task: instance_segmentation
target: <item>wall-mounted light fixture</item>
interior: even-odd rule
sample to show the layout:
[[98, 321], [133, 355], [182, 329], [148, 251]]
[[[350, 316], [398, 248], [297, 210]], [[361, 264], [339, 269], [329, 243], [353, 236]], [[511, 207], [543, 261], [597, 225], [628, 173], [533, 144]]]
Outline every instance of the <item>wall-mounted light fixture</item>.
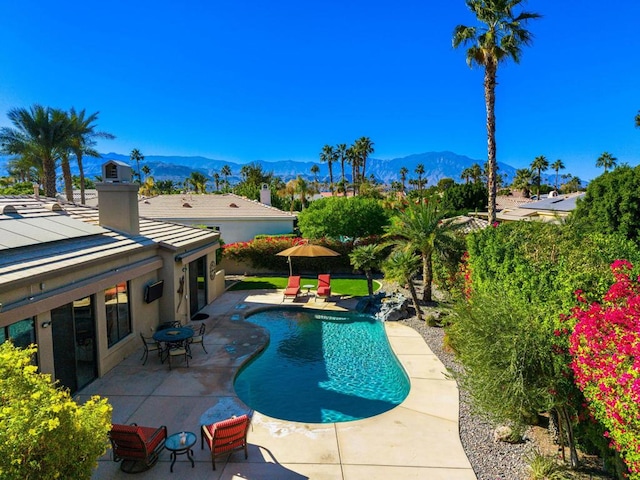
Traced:
[[50, 327], [51, 323], [51, 321], [45, 321], [41, 323], [41, 327], [44, 328], [46, 328]]

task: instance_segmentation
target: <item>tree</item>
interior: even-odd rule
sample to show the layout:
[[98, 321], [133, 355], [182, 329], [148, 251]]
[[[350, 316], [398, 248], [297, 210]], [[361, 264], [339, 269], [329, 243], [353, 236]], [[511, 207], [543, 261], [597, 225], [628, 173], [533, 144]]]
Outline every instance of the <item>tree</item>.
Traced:
[[327, 163], [329, 174], [330, 179], [329, 188], [332, 196], [334, 192], [333, 167], [333, 163], [339, 158], [339, 153], [335, 151], [333, 147], [329, 145], [325, 145], [322, 150], [320, 154], [320, 162]]
[[150, 175], [151, 171], [150, 167], [147, 165], [143, 165], [143, 167], [141, 169], [142, 173], [146, 174], [145, 175], [145, 177], [149, 175]]
[[379, 268], [382, 260], [382, 246], [373, 244], [357, 246], [349, 255], [350, 262], [354, 269], [364, 271], [367, 279], [368, 291], [370, 296], [374, 295], [373, 286], [373, 270]]
[[516, 174], [512, 183], [512, 188], [522, 191], [524, 197], [530, 197], [530, 192], [531, 186], [533, 182], [533, 172], [527, 168], [525, 168], [516, 170]]
[[477, 27], [460, 25], [454, 28], [453, 47], [470, 44], [466, 52], [466, 59], [469, 66], [477, 65], [484, 68], [484, 88], [488, 150], [489, 176], [488, 180], [489, 204], [488, 208], [490, 225], [496, 220], [496, 196], [497, 192], [496, 177], [497, 172], [496, 145], [495, 95], [498, 65], [511, 58], [515, 63], [519, 63], [522, 47], [531, 44], [532, 34], [525, 28], [529, 20], [537, 19], [541, 15], [525, 11], [515, 14], [514, 9], [521, 4], [524, 0], [466, 0], [467, 5], [481, 25]]
[[140, 150], [136, 148], [135, 148], [131, 151], [130, 155], [130, 159], [132, 162], [136, 161], [136, 172], [138, 183], [141, 183], [140, 167], [139, 162], [145, 159], [144, 155], [140, 152]]
[[612, 156], [609, 152], [605, 152], [596, 160], [596, 167], [603, 167], [605, 173], [610, 169], [615, 168], [617, 164], [617, 158]]
[[366, 165], [368, 156], [374, 152], [374, 144], [369, 137], [363, 136], [356, 140], [354, 144], [354, 148], [358, 159], [358, 164], [362, 167], [361, 174], [359, 178], [359, 184], [364, 177], [366, 177]]
[[409, 251], [403, 251], [397, 250], [392, 252], [390, 256], [383, 262], [382, 266], [385, 278], [408, 286], [416, 314], [417, 319], [420, 321], [423, 319], [415, 286], [413, 281], [416, 275], [419, 270], [421, 261], [419, 256]]
[[216, 172], [217, 173], [214, 173], [213, 177], [216, 191], [219, 191], [220, 182], [221, 180], [220, 174]]
[[350, 146], [346, 151], [346, 157], [347, 163], [351, 165], [352, 169], [352, 187], [354, 197], [357, 193], [357, 186], [359, 175], [359, 158], [354, 146]]
[[377, 200], [358, 197], [330, 197], [317, 200], [311, 203], [308, 208], [301, 212], [298, 216], [298, 226], [303, 236], [307, 238], [319, 238], [326, 237], [336, 239], [344, 238], [355, 239], [382, 234], [388, 222], [388, 214]]
[[483, 172], [482, 169], [478, 163], [475, 163], [471, 165], [470, 170], [470, 176], [474, 183], [478, 183], [481, 181]]
[[459, 214], [466, 214], [471, 211], [485, 210], [488, 198], [486, 185], [482, 183], [471, 183], [469, 184], [455, 184], [445, 190], [442, 196], [442, 205], [444, 209], [452, 215]]
[[206, 189], [207, 177], [203, 174], [196, 171], [192, 171], [190, 176], [186, 179], [185, 184], [192, 186], [196, 194], [201, 193], [206, 193]]
[[424, 188], [428, 181], [424, 177], [425, 169], [423, 164], [417, 164], [414, 172], [418, 175], [417, 179], [410, 179], [408, 183], [415, 185], [417, 189], [419, 196], [422, 196]]
[[551, 168], [556, 172], [555, 187], [556, 192], [558, 192], [559, 188], [558, 178], [559, 176], [559, 170], [564, 170], [565, 166], [562, 161], [563, 160], [557, 159], [552, 165], [551, 163]]
[[640, 167], [621, 166], [606, 174], [598, 177], [590, 182], [583, 198], [577, 201], [577, 205], [571, 216], [585, 231], [607, 234], [618, 232], [628, 238], [640, 243]]
[[86, 204], [85, 187], [86, 180], [84, 173], [83, 156], [100, 157], [100, 155], [95, 149], [96, 139], [100, 138], [105, 139], [115, 139], [115, 136], [106, 132], [96, 131], [97, 126], [95, 123], [98, 118], [99, 112], [95, 112], [87, 116], [84, 108], [77, 112], [73, 106], [70, 110], [69, 115], [71, 122], [71, 131], [70, 148], [75, 155], [79, 170], [80, 186], [80, 204]]
[[456, 243], [453, 234], [456, 227], [450, 220], [444, 220], [444, 214], [435, 198], [430, 199], [421, 200], [417, 203], [410, 203], [405, 210], [401, 211], [391, 219], [391, 224], [386, 228], [384, 237], [388, 239], [389, 243], [395, 245], [396, 250], [400, 250], [419, 253], [422, 261], [423, 293], [423, 301], [432, 302], [433, 264], [433, 257], [436, 253], [445, 255], [448, 250], [447, 242], [451, 245]]
[[9, 341], [0, 345], [0, 425], [0, 477], [6, 480], [39, 479], [90, 479], [96, 467], [98, 458], [105, 453], [108, 443], [107, 435], [111, 427], [111, 407], [106, 400], [95, 396], [81, 405], [76, 404], [66, 389], [56, 388], [49, 375], [38, 373], [38, 368], [32, 363], [37, 347], [31, 346], [23, 349], [17, 348]]
[[468, 184], [473, 175], [472, 169], [470, 167], [466, 167], [468, 168], [463, 169], [460, 175], [461, 179], [464, 180], [466, 184]]
[[159, 194], [171, 194], [176, 193], [177, 189], [172, 180], [161, 180], [155, 183], [155, 188]]
[[549, 163], [545, 156], [542, 155], [535, 158], [531, 165], [531, 169], [538, 172], [535, 178], [537, 185], [537, 196], [539, 200], [540, 194], [541, 178], [542, 172], [549, 168]]
[[310, 170], [314, 177], [314, 183], [316, 186], [317, 189], [319, 184], [318, 178], [318, 175], [319, 169], [318, 165], [314, 164], [313, 164]]
[[268, 172], [264, 171], [262, 165], [256, 162], [244, 165], [242, 165], [240, 172], [241, 180], [234, 188], [234, 193], [248, 198], [254, 200], [260, 200], [260, 191], [263, 184], [271, 185], [274, 178], [273, 172]]
[[7, 115], [14, 128], [4, 126], [0, 131], [0, 141], [3, 153], [18, 156], [28, 160], [41, 174], [46, 196], [55, 197], [56, 193], [56, 160], [60, 158], [61, 153], [67, 148], [70, 130], [70, 125], [66, 112], [36, 104], [28, 109], [24, 108], [15, 108], [10, 110]]
[[295, 193], [298, 194], [302, 211], [307, 204], [307, 196], [311, 194], [317, 193], [317, 190], [306, 181], [303, 177], [299, 175], [296, 179], [294, 185]]
[[640, 128], [640, 110], [639, 110], [635, 117], [635, 126], [638, 128]]
[[404, 166], [400, 168], [399, 172], [400, 176], [400, 180], [402, 187], [402, 193], [406, 192], [406, 183], [408, 171], [407, 167]]
[[347, 157], [347, 148], [346, 144], [342, 143], [337, 145], [335, 150], [336, 154], [340, 160], [341, 170], [341, 182], [342, 192], [346, 195], [346, 189], [345, 166], [345, 161]]
[[232, 171], [230, 166], [228, 165], [224, 165], [221, 169], [221, 174], [224, 178], [225, 184], [225, 189], [228, 190], [230, 186], [228, 178], [232, 175]]

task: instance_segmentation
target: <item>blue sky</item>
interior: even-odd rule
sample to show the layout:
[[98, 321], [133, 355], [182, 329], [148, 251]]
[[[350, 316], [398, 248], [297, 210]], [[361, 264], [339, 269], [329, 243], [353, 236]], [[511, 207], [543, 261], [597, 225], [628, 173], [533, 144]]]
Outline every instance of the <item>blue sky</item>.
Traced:
[[[320, 2], [250, 0], [120, 1], [105, 2], [21, 0], [0, 6], [0, 127], [9, 125], [6, 114], [10, 108], [39, 104], [66, 109], [73, 107], [99, 113], [99, 128], [117, 135], [117, 140], [99, 142], [99, 151], [127, 154], [136, 147], [146, 155], [196, 155], [236, 162], [294, 160], [316, 161], [323, 144], [351, 143], [362, 135], [374, 141], [376, 158], [394, 158], [421, 152], [448, 150], [480, 160], [487, 158], [482, 70], [467, 67], [464, 51], [451, 48], [452, 31], [457, 24], [476, 24], [463, 0], [432, 1], [416, 0], [328, 0]], [[528, 26], [535, 36], [533, 46], [524, 50], [520, 65], [502, 64], [498, 72], [497, 115], [498, 160], [518, 168], [528, 166], [537, 155], [545, 155], [551, 162], [562, 158], [568, 172], [586, 181], [600, 174], [594, 162], [603, 151], [610, 151], [621, 163], [640, 164], [640, 129], [634, 128], [634, 117], [640, 109], [640, 1], [618, 0], [614, 2], [531, 0], [524, 6], [544, 16]]]

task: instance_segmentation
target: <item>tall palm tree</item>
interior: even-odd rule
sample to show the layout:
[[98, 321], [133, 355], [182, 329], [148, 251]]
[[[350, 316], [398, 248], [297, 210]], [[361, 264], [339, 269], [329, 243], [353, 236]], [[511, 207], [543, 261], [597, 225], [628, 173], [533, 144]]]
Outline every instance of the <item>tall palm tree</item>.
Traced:
[[[147, 165], [143, 165], [141, 169], [142, 173], [144, 173], [145, 174], [145, 178], [150, 175], [151, 171], [150, 167]], [[144, 184], [144, 179], [143, 182]]]
[[413, 179], [408, 182], [416, 185], [419, 195], [422, 196], [424, 187], [427, 182], [424, 177], [425, 169], [423, 164], [417, 164], [415, 169], [415, 173], [419, 176], [416, 180]]
[[466, 167], [468, 168], [463, 169], [460, 175], [461, 179], [465, 180], [465, 184], [468, 184], [473, 175], [473, 171], [470, 167]]
[[384, 237], [389, 239], [389, 243], [395, 245], [397, 249], [412, 252], [418, 252], [422, 260], [423, 280], [424, 284], [423, 297], [424, 302], [432, 302], [433, 266], [432, 262], [434, 253], [447, 253], [450, 245], [456, 244], [453, 233], [457, 227], [449, 220], [445, 220], [443, 212], [439, 208], [437, 200], [432, 198], [415, 203], [410, 203], [405, 210], [401, 211], [391, 220], [391, 224], [386, 228]]
[[298, 176], [295, 181], [295, 192], [299, 195], [299, 199], [301, 204], [301, 209], [304, 209], [307, 203], [307, 196], [311, 194], [317, 193], [317, 190], [305, 180], [302, 176]]
[[412, 252], [408, 251], [400, 251], [398, 250], [393, 252], [382, 265], [384, 274], [387, 279], [398, 282], [402, 285], [408, 285], [416, 313], [416, 317], [420, 322], [423, 319], [415, 286], [413, 281], [420, 267], [420, 257]]
[[232, 175], [232, 171], [230, 166], [225, 164], [221, 169], [221, 175], [223, 175], [225, 179], [225, 187], [227, 191], [229, 188], [229, 182], [228, 178]]
[[293, 213], [296, 190], [296, 180], [292, 179], [287, 182], [282, 188], [278, 190], [277, 194], [282, 198], [286, 198], [289, 202], [290, 208], [290, 213]]
[[559, 170], [565, 169], [565, 165], [563, 163], [561, 159], [557, 159], [552, 165], [551, 163], [551, 168], [556, 172], [555, 185], [555, 189], [557, 193], [558, 191], [558, 186]]
[[217, 191], [219, 191], [220, 182], [221, 178], [219, 173], [215, 172], [217, 173], [214, 173], [213, 177], [216, 190]]
[[366, 176], [366, 163], [369, 155], [374, 152], [374, 144], [369, 137], [362, 136], [354, 142], [354, 147], [357, 153], [359, 160], [358, 164], [362, 167], [361, 174], [361, 180]]
[[476, 184], [480, 182], [482, 178], [482, 173], [483, 175], [482, 169], [478, 163], [475, 163], [471, 165], [470, 170], [471, 180], [472, 178], [474, 184]]
[[207, 177], [203, 174], [194, 170], [186, 180], [185, 184], [193, 186], [195, 193], [205, 193], [206, 189]]
[[354, 147], [355, 146], [350, 146], [346, 151], [346, 157], [347, 163], [351, 165], [352, 169], [352, 183], [353, 195], [355, 196], [357, 192], [357, 180], [359, 176], [359, 158]]
[[334, 186], [332, 165], [338, 158], [338, 154], [331, 145], [325, 145], [324, 146], [320, 154], [320, 161], [326, 163], [327, 163], [329, 174], [330, 179], [329, 188], [332, 196], [334, 192]]
[[477, 65], [484, 68], [484, 88], [489, 170], [488, 175], [489, 207], [489, 222], [494, 224], [496, 216], [496, 198], [497, 190], [496, 179], [497, 171], [496, 148], [495, 93], [498, 65], [511, 58], [515, 63], [519, 63], [522, 47], [531, 44], [532, 34], [525, 28], [528, 21], [539, 18], [539, 14], [523, 11], [517, 14], [513, 11], [525, 0], [466, 0], [466, 4], [473, 13], [480, 24], [478, 27], [461, 25], [455, 26], [453, 38], [453, 47], [470, 44], [466, 52], [466, 59], [469, 66]]
[[54, 198], [56, 194], [56, 160], [60, 158], [61, 152], [67, 148], [70, 126], [66, 112], [60, 110], [35, 104], [29, 108], [15, 108], [10, 110], [7, 115], [14, 127], [3, 127], [0, 131], [0, 141], [2, 153], [18, 156], [29, 160], [41, 172], [45, 195]]
[[79, 170], [80, 186], [80, 203], [86, 204], [85, 191], [85, 178], [83, 164], [83, 156], [100, 157], [100, 155], [95, 149], [96, 143], [96, 139], [100, 138], [105, 139], [115, 139], [115, 136], [106, 132], [96, 131], [97, 126], [95, 123], [98, 118], [99, 112], [95, 112], [87, 116], [84, 108], [77, 112], [73, 106], [70, 110], [69, 115], [71, 121], [72, 133], [70, 144], [70, 148], [75, 155]]
[[617, 164], [617, 158], [612, 156], [609, 152], [605, 152], [596, 160], [596, 167], [603, 167], [605, 173], [610, 169], [614, 169]]
[[347, 148], [346, 144], [342, 143], [337, 145], [335, 150], [336, 154], [340, 160], [341, 170], [341, 183], [344, 195], [346, 196], [346, 190], [345, 167], [345, 161], [347, 157]]
[[139, 149], [135, 148], [131, 151], [130, 155], [130, 159], [132, 162], [135, 161], [137, 166], [137, 175], [138, 183], [141, 183], [140, 167], [139, 162], [145, 158], [143, 154], [141, 153]]
[[368, 245], [362, 245], [355, 248], [352, 251], [349, 255], [350, 263], [355, 269], [364, 271], [367, 279], [368, 291], [370, 296], [374, 295], [373, 286], [373, 269], [379, 268], [382, 260], [382, 253], [383, 247], [375, 244], [370, 244]]
[[541, 176], [542, 172], [547, 170], [549, 167], [549, 163], [544, 155], [539, 155], [541, 156], [536, 157], [531, 164], [532, 171], [537, 171], [536, 179], [537, 187], [537, 195], [538, 199], [540, 198]]
[[313, 164], [310, 170], [314, 177], [314, 182], [317, 188], [319, 182], [318, 179], [319, 167], [317, 164]]
[[404, 166], [400, 168], [399, 172], [400, 176], [400, 180], [402, 187], [402, 192], [405, 193], [406, 191], [406, 183], [408, 171], [407, 167]]

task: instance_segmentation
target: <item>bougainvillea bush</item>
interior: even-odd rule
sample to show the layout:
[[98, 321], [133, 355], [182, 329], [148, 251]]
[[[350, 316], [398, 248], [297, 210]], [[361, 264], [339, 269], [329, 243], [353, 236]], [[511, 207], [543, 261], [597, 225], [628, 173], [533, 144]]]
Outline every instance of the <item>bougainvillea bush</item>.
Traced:
[[632, 264], [625, 260], [617, 260], [611, 266], [615, 282], [600, 302], [586, 303], [579, 291], [577, 295], [582, 304], [573, 310], [572, 317], [577, 321], [570, 339], [570, 352], [573, 357], [572, 367], [577, 384], [587, 398], [594, 416], [607, 428], [605, 434], [610, 440], [610, 446], [620, 453], [629, 471], [629, 479], [640, 480], [640, 280], [632, 275]]

